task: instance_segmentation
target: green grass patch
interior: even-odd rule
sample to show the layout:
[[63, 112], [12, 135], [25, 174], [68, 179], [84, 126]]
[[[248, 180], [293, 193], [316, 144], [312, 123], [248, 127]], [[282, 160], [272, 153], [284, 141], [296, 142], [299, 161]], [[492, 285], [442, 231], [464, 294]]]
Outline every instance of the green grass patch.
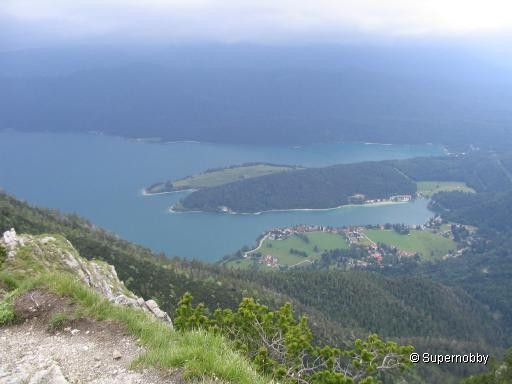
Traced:
[[9, 301], [3, 300], [4, 301], [0, 301], [0, 326], [11, 324], [15, 321], [16, 317], [14, 313], [12, 305]]
[[158, 183], [148, 188], [148, 192], [155, 193], [191, 189], [198, 189], [218, 186], [241, 180], [277, 173], [298, 169], [300, 168], [293, 166], [265, 164], [248, 164], [246, 165], [234, 166], [205, 172], [195, 175], [172, 181], [173, 182]]
[[5, 260], [6, 260], [7, 256], [7, 251], [4, 246], [0, 244], [0, 268]]
[[51, 332], [53, 332], [64, 329], [70, 322], [72, 319], [67, 314], [63, 313], [56, 313], [51, 316], [51, 317], [49, 321], [48, 327]]
[[13, 303], [16, 296], [16, 291], [10, 291], [3, 296], [0, 301], [0, 326], [14, 324], [17, 320], [16, 314], [14, 312], [14, 308]]
[[[279, 264], [285, 266], [292, 266], [301, 263], [313, 262], [315, 260], [319, 259], [322, 253], [328, 250], [349, 248], [345, 235], [325, 232], [311, 232], [304, 235], [309, 240], [307, 241], [296, 235], [283, 240], [265, 240], [258, 251], [263, 255], [271, 255], [279, 259]], [[255, 263], [253, 259], [242, 259], [232, 260], [225, 264], [229, 267], [246, 269], [252, 267]], [[296, 254], [291, 252], [292, 249], [301, 252], [305, 252], [306, 256]], [[270, 268], [261, 264], [256, 264], [259, 268]]]
[[[19, 288], [12, 292], [10, 299], [0, 302], [0, 320], [4, 318], [10, 319], [12, 311], [11, 303], [15, 296], [34, 288], [46, 288], [64, 297], [68, 297], [76, 305], [81, 316], [87, 316], [100, 321], [107, 320], [118, 322], [137, 338], [146, 351], [131, 364], [135, 367], [141, 365], [154, 367], [162, 369], [177, 368], [183, 368], [187, 377], [200, 379], [204, 377], [217, 378], [225, 382], [250, 384], [269, 382], [258, 374], [246, 358], [235, 351], [230, 342], [220, 336], [203, 331], [185, 332], [177, 332], [172, 330], [166, 325], [140, 310], [114, 305], [101, 296], [78, 281], [68, 273], [45, 273], [18, 282]], [[65, 316], [56, 316], [49, 321], [55, 325], [60, 324], [66, 320]]]
[[458, 191], [470, 193], [476, 192], [471, 188], [467, 186], [465, 182], [445, 181], [422, 181], [417, 183], [417, 192], [420, 196], [424, 197], [429, 198], [433, 195], [438, 192], [445, 192]]
[[224, 264], [229, 268], [244, 269], [248, 269], [256, 267], [256, 268], [269, 269], [271, 269], [270, 268], [258, 263], [253, 259], [247, 258], [243, 258], [245, 259], [234, 259], [227, 262]]
[[411, 230], [409, 235], [402, 235], [393, 230], [378, 230], [372, 229], [363, 231], [372, 241], [396, 247], [402, 250], [410, 252], [418, 252], [426, 260], [433, 260], [438, 259], [447, 254], [448, 252], [456, 249], [457, 245], [453, 240], [435, 234], [426, 230]]
[[17, 288], [18, 286], [18, 281], [9, 273], [4, 272], [6, 271], [0, 271], [0, 282], [8, 287], [8, 290], [13, 290]]

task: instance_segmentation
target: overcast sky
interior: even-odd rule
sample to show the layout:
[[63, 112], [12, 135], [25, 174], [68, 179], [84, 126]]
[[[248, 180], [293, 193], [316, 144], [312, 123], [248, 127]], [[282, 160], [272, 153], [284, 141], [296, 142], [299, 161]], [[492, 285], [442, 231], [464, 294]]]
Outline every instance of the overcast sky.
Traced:
[[257, 43], [343, 42], [375, 40], [380, 41], [434, 38], [451, 38], [462, 39], [506, 37], [512, 36], [512, 0], [317, 0], [0, 0], [0, 48], [16, 48], [78, 42], [116, 40], [174, 43], [200, 42]]

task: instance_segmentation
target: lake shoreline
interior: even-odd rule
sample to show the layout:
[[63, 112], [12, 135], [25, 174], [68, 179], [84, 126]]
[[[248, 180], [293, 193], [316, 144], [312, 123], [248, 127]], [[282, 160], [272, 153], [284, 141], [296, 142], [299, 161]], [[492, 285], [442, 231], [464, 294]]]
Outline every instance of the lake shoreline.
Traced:
[[185, 175], [197, 174], [207, 168], [221, 168], [236, 164], [255, 162], [269, 162], [275, 164], [305, 164], [310, 167], [322, 167], [343, 162], [443, 155], [438, 147], [422, 147], [396, 146], [393, 152], [383, 151], [386, 147], [375, 145], [344, 145], [308, 146], [302, 149], [292, 150], [287, 147], [273, 148], [184, 143], [164, 145], [131, 141], [118, 137], [80, 133], [36, 133], [9, 131], [0, 131], [0, 158], [7, 164], [16, 164], [16, 172], [0, 172], [0, 184], [3, 189], [34, 204], [78, 214], [126, 239], [143, 245], [155, 251], [213, 262], [247, 244], [251, 244], [257, 236], [269, 228], [288, 226], [297, 223], [331, 225], [394, 223], [422, 223], [432, 214], [426, 210], [425, 201], [409, 204], [381, 206], [370, 209], [356, 207], [334, 211], [285, 212], [254, 215], [224, 215], [200, 213], [186, 215], [168, 214], [169, 207], [190, 192], [161, 195], [145, 195], [142, 190], [156, 180], [181, 178]]
[[340, 209], [344, 208], [357, 207], [370, 207], [392, 205], [408, 203], [411, 201], [404, 202], [402, 201], [394, 202], [396, 201], [386, 201], [382, 202], [359, 204], [351, 204], [341, 205], [336, 207], [326, 208], [301, 208], [281, 209], [277, 209], [267, 210], [255, 212], [236, 212], [232, 211], [226, 212], [213, 212], [197, 210], [185, 211], [178, 211], [174, 210], [174, 206], [171, 206], [168, 211], [172, 214], [183, 213], [208, 213], [217, 214], [240, 215], [259, 215], [267, 213], [290, 212], [320, 212], [331, 211]]
[[146, 188], [143, 188], [140, 192], [141, 195], [146, 197], [160, 195], [177, 193], [184, 192], [194, 192], [198, 190], [196, 189], [187, 189], [171, 191], [155, 192], [148, 192]]

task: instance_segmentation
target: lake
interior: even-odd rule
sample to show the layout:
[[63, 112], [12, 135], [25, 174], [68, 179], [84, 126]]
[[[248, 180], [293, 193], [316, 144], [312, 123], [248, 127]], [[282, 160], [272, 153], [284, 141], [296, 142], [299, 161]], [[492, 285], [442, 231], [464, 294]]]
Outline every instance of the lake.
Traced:
[[393, 205], [346, 207], [329, 211], [270, 212], [257, 215], [230, 215], [207, 213], [169, 213], [167, 209], [188, 192], [142, 197], [141, 190], [154, 182], [183, 177], [212, 168], [257, 161], [308, 166], [320, 166], [369, 160], [400, 159], [413, 157], [443, 155], [443, 148], [432, 145], [399, 145], [348, 143], [314, 144], [300, 147], [252, 146], [186, 142], [174, 143], [153, 143], [100, 135], [41, 133], [22, 133], [11, 131], [0, 131], [0, 187], [9, 193], [34, 204], [80, 215], [124, 238], [170, 255], [213, 261], [246, 245], [252, 245], [259, 234], [272, 227], [303, 223], [339, 226], [354, 224], [375, 224], [389, 222], [413, 224], [425, 222], [432, 213], [427, 210], [427, 200], [418, 200], [410, 203]]

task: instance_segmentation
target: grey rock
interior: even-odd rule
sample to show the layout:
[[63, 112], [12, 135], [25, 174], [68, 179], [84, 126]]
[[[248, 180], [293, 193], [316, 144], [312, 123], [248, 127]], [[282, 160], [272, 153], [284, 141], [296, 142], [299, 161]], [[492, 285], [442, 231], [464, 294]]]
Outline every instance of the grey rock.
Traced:
[[40, 371], [34, 373], [28, 382], [28, 384], [45, 384], [49, 383], [56, 384], [68, 384], [68, 382], [65, 378], [59, 366], [54, 364], [47, 368]]
[[170, 327], [173, 327], [172, 322], [168, 314], [160, 309], [157, 303], [153, 300], [149, 300], [145, 302], [145, 303], [147, 307], [157, 318], [170, 325]]

